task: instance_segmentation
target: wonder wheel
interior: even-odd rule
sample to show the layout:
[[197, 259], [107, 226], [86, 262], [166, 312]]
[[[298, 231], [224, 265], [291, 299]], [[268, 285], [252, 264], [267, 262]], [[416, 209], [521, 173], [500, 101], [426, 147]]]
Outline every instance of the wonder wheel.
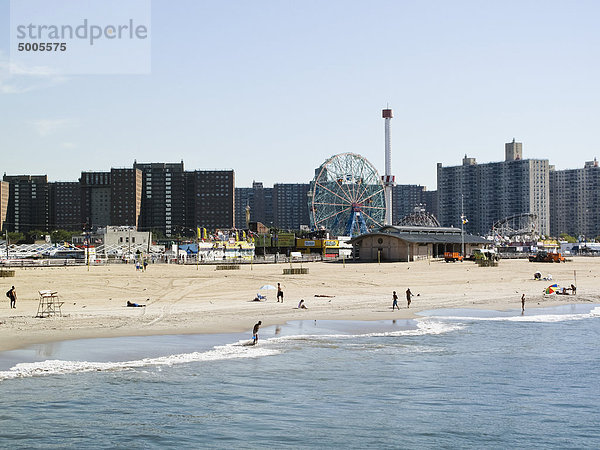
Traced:
[[384, 189], [380, 176], [374, 166], [362, 156], [352, 153], [343, 153], [334, 156], [325, 161], [316, 171], [309, 194], [309, 207], [312, 227], [316, 230], [321, 229], [329, 230], [334, 236], [344, 235], [353, 236], [365, 233], [382, 226], [384, 222], [386, 209]]

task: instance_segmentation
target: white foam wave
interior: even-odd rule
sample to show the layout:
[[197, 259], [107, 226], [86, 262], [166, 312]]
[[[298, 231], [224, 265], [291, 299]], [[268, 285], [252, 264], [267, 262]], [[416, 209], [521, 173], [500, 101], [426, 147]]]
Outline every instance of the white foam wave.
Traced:
[[50, 360], [28, 363], [20, 363], [6, 371], [0, 371], [0, 381], [5, 380], [19, 378], [92, 372], [132, 370], [152, 366], [168, 366], [186, 363], [241, 358], [255, 358], [274, 355], [282, 353], [286, 349], [276, 344], [293, 341], [312, 341], [338, 339], [354, 339], [358, 337], [415, 336], [440, 334], [462, 329], [464, 325], [445, 322], [428, 318], [416, 320], [416, 328], [385, 332], [377, 332], [361, 334], [335, 334], [297, 335], [277, 337], [263, 340], [259, 346], [248, 346], [248, 341], [240, 341], [235, 343], [215, 347], [209, 351], [178, 354], [159, 357], [117, 362], [105, 362]]
[[528, 322], [551, 323], [569, 321], [581, 320], [600, 317], [600, 307], [596, 307], [588, 313], [574, 314], [549, 314], [527, 315], [522, 315], [499, 317], [481, 317], [459, 316], [437, 316], [438, 319], [468, 321], [498, 321], [521, 322]]
[[376, 337], [399, 336], [409, 336], [432, 335], [441, 334], [463, 329], [465, 325], [459, 324], [453, 324], [435, 320], [429, 319], [416, 319], [417, 327], [413, 329], [407, 329], [384, 332], [378, 332], [355, 334], [322, 334], [300, 335], [292, 335], [272, 338], [268, 339], [268, 342], [300, 341], [305, 340], [319, 340], [342, 339], [354, 339], [362, 337]]
[[48, 360], [40, 362], [20, 363], [6, 371], [0, 371], [0, 380], [39, 376], [57, 375], [101, 371], [120, 371], [152, 366], [169, 366], [183, 363], [243, 358], [254, 358], [274, 355], [280, 353], [280, 350], [264, 348], [260, 346], [249, 346], [243, 345], [248, 341], [240, 341], [236, 343], [219, 346], [205, 352], [196, 352], [164, 356], [160, 357], [118, 362], [99, 362], [77, 361]]

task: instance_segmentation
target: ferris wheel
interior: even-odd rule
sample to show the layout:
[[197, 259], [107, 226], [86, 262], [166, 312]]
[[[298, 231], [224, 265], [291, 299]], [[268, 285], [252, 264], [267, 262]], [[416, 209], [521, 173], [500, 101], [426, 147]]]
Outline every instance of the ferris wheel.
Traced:
[[353, 236], [368, 232], [384, 224], [386, 207], [383, 183], [377, 171], [372, 164], [360, 155], [352, 153], [343, 153], [331, 157], [318, 168], [311, 184], [309, 195], [309, 207], [312, 225], [314, 229], [326, 229], [336, 236], [341, 235]]

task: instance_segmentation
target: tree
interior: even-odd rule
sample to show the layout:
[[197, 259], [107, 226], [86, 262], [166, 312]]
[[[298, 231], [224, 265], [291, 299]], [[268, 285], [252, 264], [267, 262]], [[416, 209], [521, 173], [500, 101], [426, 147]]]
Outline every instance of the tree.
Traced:
[[9, 243], [14, 244], [20, 244], [25, 242], [25, 236], [23, 233], [17, 232], [8, 232], [8, 237]]
[[78, 234], [80, 234], [77, 232], [64, 230], [62, 229], [59, 229], [55, 230], [50, 233], [52, 243], [56, 243], [65, 242], [71, 243], [73, 235]]
[[37, 229], [39, 230], [32, 230], [27, 232], [26, 235], [26, 242], [29, 243], [33, 243], [37, 240], [44, 238], [44, 236], [48, 234], [46, 231], [41, 230]]
[[559, 236], [560, 239], [567, 242], [568, 243], [573, 243], [577, 242], [577, 239], [574, 237], [566, 233], [561, 233]]
[[154, 228], [154, 229], [151, 230], [153, 240], [155, 241], [164, 240], [166, 239], [166, 237], [162, 230]]

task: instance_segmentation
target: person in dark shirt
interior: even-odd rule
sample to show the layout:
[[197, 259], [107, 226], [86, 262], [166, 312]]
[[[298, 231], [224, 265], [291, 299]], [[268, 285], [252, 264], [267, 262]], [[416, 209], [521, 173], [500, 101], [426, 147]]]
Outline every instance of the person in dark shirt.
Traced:
[[253, 345], [256, 345], [258, 342], [258, 332], [260, 327], [262, 323], [263, 322], [259, 321], [254, 325], [252, 333]]
[[399, 311], [398, 301], [398, 297], [395, 290], [394, 292], [393, 290], [393, 305], [392, 309], [398, 308]]
[[11, 286], [13, 287], [7, 292], [7, 297], [9, 297], [10, 301], [10, 308], [15, 308], [16, 310], [16, 302], [17, 296], [15, 286]]

